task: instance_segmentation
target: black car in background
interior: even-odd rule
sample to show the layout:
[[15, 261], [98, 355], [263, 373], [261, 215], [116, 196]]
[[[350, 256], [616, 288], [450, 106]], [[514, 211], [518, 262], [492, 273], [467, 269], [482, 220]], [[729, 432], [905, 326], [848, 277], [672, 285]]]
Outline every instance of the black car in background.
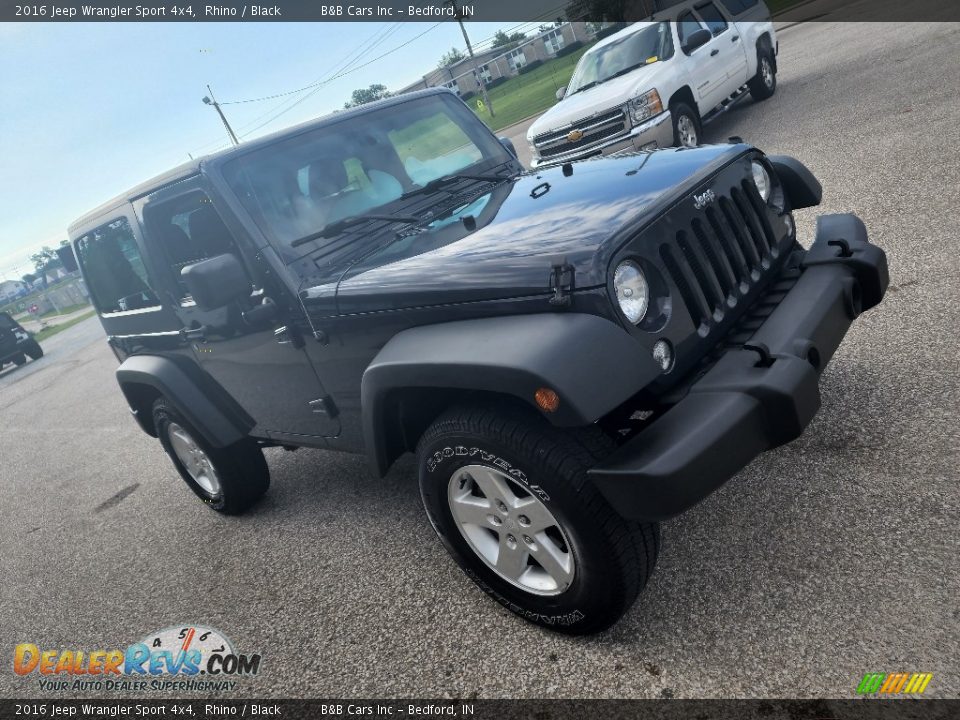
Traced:
[[570, 633], [592, 633], [613, 624], [630, 606], [654, 568], [660, 547], [659, 522], [691, 507], [764, 451], [797, 438], [820, 407], [819, 378], [855, 318], [881, 301], [888, 282], [886, 258], [854, 215], [821, 216], [809, 250], [798, 244], [792, 210], [819, 204], [821, 186], [794, 158], [768, 156], [744, 142], [625, 155], [524, 172], [507, 141], [499, 141], [450, 91], [432, 89], [362, 106], [181, 166], [122, 195], [72, 224], [70, 238], [119, 366], [116, 377], [138, 424], [161, 442], [188, 487], [215, 511], [246, 511], [269, 487], [264, 446], [310, 447], [364, 454], [381, 477], [404, 452], [417, 454], [420, 490], [428, 518], [451, 555], [479, 587], [510, 610], [539, 625]]
[[43, 350], [37, 341], [33, 338], [32, 334], [23, 328], [12, 316], [5, 312], [0, 312], [0, 369], [10, 362], [18, 366], [25, 364], [28, 357], [35, 360], [43, 356]]

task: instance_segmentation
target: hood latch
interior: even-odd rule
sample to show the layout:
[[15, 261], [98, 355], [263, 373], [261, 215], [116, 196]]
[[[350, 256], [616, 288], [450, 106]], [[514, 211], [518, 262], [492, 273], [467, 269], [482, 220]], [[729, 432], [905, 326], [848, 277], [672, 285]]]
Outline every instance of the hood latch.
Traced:
[[574, 267], [567, 262], [566, 256], [551, 258], [551, 268], [550, 289], [554, 294], [549, 301], [552, 306], [569, 306], [571, 302], [571, 294], [574, 289]]

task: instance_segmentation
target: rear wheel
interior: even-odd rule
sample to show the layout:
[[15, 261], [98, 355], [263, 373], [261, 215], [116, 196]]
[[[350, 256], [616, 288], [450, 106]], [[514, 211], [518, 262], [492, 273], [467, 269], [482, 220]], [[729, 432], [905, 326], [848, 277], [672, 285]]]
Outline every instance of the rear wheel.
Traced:
[[421, 494], [429, 518], [441, 540], [458, 565], [487, 595], [528, 621], [569, 635], [599, 632], [615, 623], [629, 608], [653, 571], [659, 549], [659, 526], [624, 520], [611, 508], [589, 480], [585, 472], [612, 449], [612, 444], [598, 431], [559, 431], [525, 408], [499, 407], [464, 407], [447, 412], [426, 431], [417, 448]]
[[25, 347], [25, 352], [31, 359], [36, 360], [40, 359], [44, 354], [42, 349], [38, 342], [32, 339]]
[[695, 147], [700, 144], [701, 126], [698, 113], [686, 104], [678, 103], [671, 108], [674, 133], [674, 145], [678, 147]]
[[159, 398], [153, 406], [153, 418], [160, 442], [188, 487], [214, 510], [224, 514], [239, 514], [248, 509], [268, 490], [270, 480], [269, 471], [261, 449], [252, 439], [246, 438], [225, 448], [215, 448], [164, 398]]
[[767, 99], [775, 93], [777, 83], [775, 65], [772, 53], [769, 49], [762, 49], [758, 51], [758, 57], [757, 74], [748, 84], [752, 96], [755, 100], [760, 101]]
[[21, 366], [25, 364], [27, 360], [25, 354], [21, 354], [14, 357], [12, 361], [17, 367]]

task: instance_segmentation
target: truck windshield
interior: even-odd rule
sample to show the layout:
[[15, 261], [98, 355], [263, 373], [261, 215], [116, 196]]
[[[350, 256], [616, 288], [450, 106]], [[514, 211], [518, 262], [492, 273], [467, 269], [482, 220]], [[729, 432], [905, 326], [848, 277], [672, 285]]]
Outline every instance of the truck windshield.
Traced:
[[433, 181], [456, 174], [478, 173], [513, 158], [460, 100], [448, 95], [435, 95], [373, 111], [287, 138], [229, 161], [223, 171], [227, 183], [267, 237], [280, 246], [291, 247], [293, 241], [313, 236], [320, 243], [326, 239], [316, 231], [349, 217], [392, 211], [388, 206], [422, 193], [415, 192]]
[[673, 43], [669, 23], [660, 22], [632, 32], [584, 54], [577, 66], [568, 85], [567, 96], [582, 91], [643, 65], [672, 57], [673, 51]]

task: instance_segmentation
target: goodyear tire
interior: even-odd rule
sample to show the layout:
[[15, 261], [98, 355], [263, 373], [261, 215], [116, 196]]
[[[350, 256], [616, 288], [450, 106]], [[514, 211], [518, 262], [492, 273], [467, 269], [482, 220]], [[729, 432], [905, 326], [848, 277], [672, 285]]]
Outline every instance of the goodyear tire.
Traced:
[[758, 57], [757, 74], [749, 81], [748, 86], [752, 97], [757, 101], [763, 101], [774, 95], [777, 85], [775, 60], [770, 49], [758, 49]]
[[269, 470], [260, 447], [252, 439], [245, 439], [225, 448], [216, 448], [210, 445], [194, 427], [164, 398], [159, 398], [153, 406], [153, 418], [160, 442], [188, 487], [213, 510], [225, 514], [240, 514], [254, 504], [268, 489], [270, 480]]
[[629, 522], [617, 515], [587, 479], [586, 470], [611, 450], [613, 444], [598, 431], [559, 431], [527, 408], [477, 406], [454, 409], [441, 416], [423, 435], [417, 449], [421, 494], [428, 517], [445, 547], [464, 572], [489, 596], [525, 620], [561, 633], [582, 635], [602, 631], [616, 622], [631, 606], [653, 570], [659, 550], [659, 525]]

